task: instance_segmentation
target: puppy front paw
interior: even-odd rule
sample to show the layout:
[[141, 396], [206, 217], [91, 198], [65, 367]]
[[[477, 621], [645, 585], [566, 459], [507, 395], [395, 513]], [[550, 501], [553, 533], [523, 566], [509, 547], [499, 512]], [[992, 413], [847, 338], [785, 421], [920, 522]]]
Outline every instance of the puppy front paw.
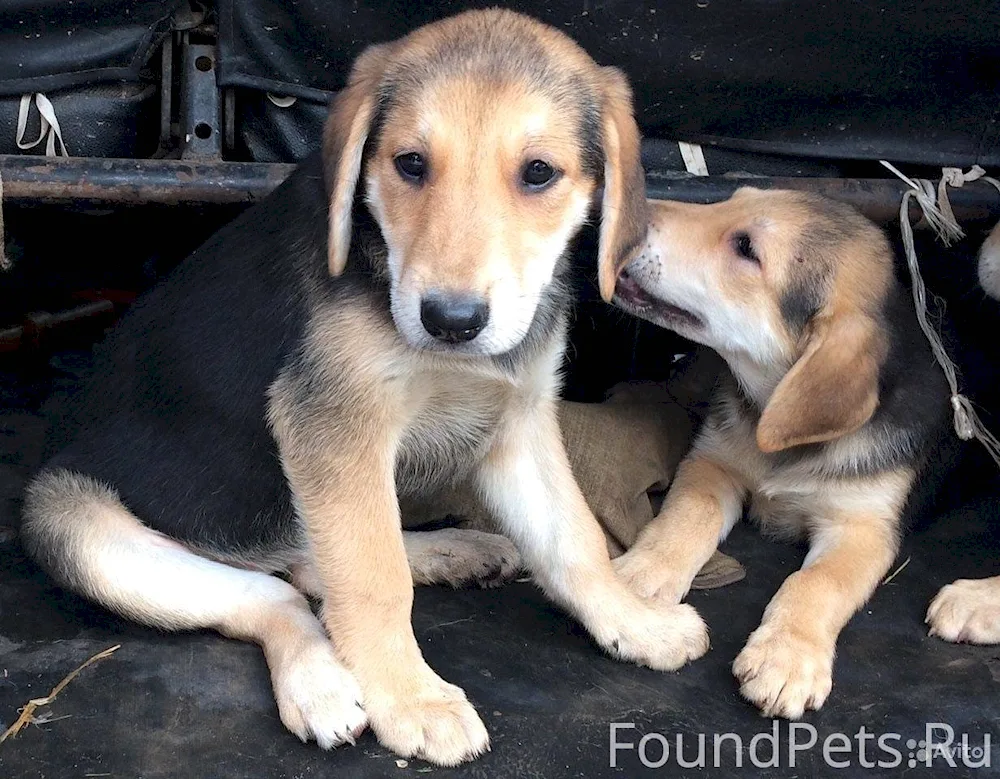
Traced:
[[429, 672], [423, 683], [408, 694], [371, 694], [366, 704], [371, 726], [381, 744], [403, 757], [422, 759], [441, 766], [454, 766], [473, 759], [489, 749], [489, 735], [476, 711], [459, 687], [450, 684]]
[[951, 642], [961, 642], [977, 644], [1000, 644], [1000, 576], [981, 580], [958, 580], [942, 588], [930, 604], [925, 621], [930, 626], [929, 634]]
[[752, 633], [747, 643], [733, 664], [733, 672], [740, 684], [740, 693], [760, 709], [764, 716], [800, 719], [807, 709], [820, 709], [832, 689], [832, 674], [835, 646], [820, 639], [815, 639], [780, 623], [765, 623]]
[[322, 749], [330, 749], [346, 742], [351, 743], [364, 731], [368, 720], [363, 708], [360, 688], [351, 673], [337, 660], [331, 647], [324, 643], [317, 642], [307, 646], [290, 662], [274, 673], [272, 681], [280, 718], [284, 725], [304, 742], [313, 737]]
[[665, 563], [662, 556], [653, 551], [635, 548], [611, 561], [616, 574], [632, 591], [641, 597], [654, 599], [670, 604], [679, 604], [688, 591], [692, 582], [686, 577], [678, 574], [675, 568]]
[[610, 654], [619, 659], [658, 670], [673, 671], [705, 654], [710, 646], [707, 627], [694, 608], [685, 604], [667, 605], [637, 599], [638, 603], [628, 609], [624, 618], [624, 623], [598, 640]]

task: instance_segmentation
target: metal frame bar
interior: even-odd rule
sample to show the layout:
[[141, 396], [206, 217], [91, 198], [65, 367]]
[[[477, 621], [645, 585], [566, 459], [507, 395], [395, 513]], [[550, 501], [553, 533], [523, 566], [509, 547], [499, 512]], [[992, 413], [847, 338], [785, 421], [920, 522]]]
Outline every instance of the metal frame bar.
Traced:
[[[266, 196], [291, 173], [295, 166], [288, 164], [179, 160], [147, 160], [80, 158], [49, 158], [20, 155], [0, 155], [0, 173], [3, 177], [5, 203], [105, 204], [110, 205], [238, 204], [254, 202]], [[648, 194], [654, 198], [706, 203], [725, 199], [741, 186], [794, 189], [815, 192], [852, 204], [876, 222], [887, 225], [898, 220], [899, 204], [907, 184], [894, 179], [853, 179], [797, 177], [738, 177], [722, 176], [667, 178], [654, 172], [647, 178]], [[959, 222], [983, 222], [1000, 217], [1000, 194], [993, 186], [978, 181], [949, 191], [952, 207]], [[920, 215], [915, 204], [910, 217], [915, 219]]]
[[[852, 205], [878, 224], [886, 225], [898, 222], [902, 195], [910, 187], [899, 179], [863, 179], [807, 177], [755, 177], [712, 176], [675, 179], [659, 178], [655, 174], [647, 179], [647, 195], [652, 198], [698, 203], [707, 203], [725, 200], [741, 187], [750, 186], [765, 189], [787, 189], [817, 193]], [[949, 200], [959, 223], [983, 222], [1000, 217], [1000, 192], [990, 184], [983, 182], [973, 182], [962, 187], [949, 189]], [[913, 222], [922, 216], [919, 208], [911, 199], [910, 218]]]
[[236, 204], [253, 202], [264, 197], [280, 184], [294, 169], [295, 165], [231, 162], [210, 162], [158, 159], [51, 158], [19, 155], [0, 155], [0, 174], [3, 178], [5, 203], [107, 204], [114, 205]]

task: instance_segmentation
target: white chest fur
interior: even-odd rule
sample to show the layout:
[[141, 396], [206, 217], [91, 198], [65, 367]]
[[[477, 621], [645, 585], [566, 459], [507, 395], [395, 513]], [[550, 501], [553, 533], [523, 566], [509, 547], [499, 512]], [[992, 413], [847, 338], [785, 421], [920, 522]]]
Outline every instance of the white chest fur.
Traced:
[[397, 454], [396, 479], [398, 492], [405, 496], [463, 479], [485, 455], [515, 390], [509, 382], [468, 371], [450, 372], [419, 373], [409, 378], [404, 394], [406, 417]]
[[872, 472], [866, 475], [851, 473], [850, 465], [861, 458], [853, 451], [870, 444], [863, 433], [853, 434], [835, 445], [807, 455], [765, 454], [757, 448], [753, 424], [741, 415], [722, 413], [713, 416], [707, 421], [695, 446], [697, 451], [724, 466], [745, 487], [750, 516], [770, 532], [784, 536], [798, 536], [839, 517], [858, 515], [876, 516], [883, 519], [897, 518], [901, 513], [914, 476], [912, 469], [906, 467]]

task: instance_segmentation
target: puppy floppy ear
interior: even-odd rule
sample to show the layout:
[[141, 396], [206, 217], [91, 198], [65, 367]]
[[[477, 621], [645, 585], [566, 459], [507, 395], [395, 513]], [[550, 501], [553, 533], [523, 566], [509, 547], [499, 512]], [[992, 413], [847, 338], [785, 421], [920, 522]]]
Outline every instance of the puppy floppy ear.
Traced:
[[357, 59], [344, 89], [335, 96], [324, 128], [323, 139], [324, 166], [329, 204], [328, 262], [331, 275], [339, 275], [346, 265], [351, 241], [353, 204], [361, 169], [363, 153], [377, 106], [379, 83], [390, 57], [391, 43], [368, 47]]
[[776, 452], [795, 446], [826, 441], [854, 432], [870, 419], [878, 404], [879, 369], [885, 350], [875, 322], [868, 316], [854, 312], [837, 315], [822, 315], [807, 326], [807, 342], [803, 354], [779, 383], [761, 416], [756, 435], [759, 448], [765, 452]]
[[643, 248], [648, 228], [648, 207], [645, 191], [645, 178], [640, 156], [640, 133], [633, 115], [631, 91], [623, 73], [612, 67], [605, 67], [600, 70], [605, 89], [602, 111], [602, 127], [604, 163], [604, 189], [601, 213], [598, 259], [598, 279], [601, 296], [607, 302], [611, 301], [619, 272]]

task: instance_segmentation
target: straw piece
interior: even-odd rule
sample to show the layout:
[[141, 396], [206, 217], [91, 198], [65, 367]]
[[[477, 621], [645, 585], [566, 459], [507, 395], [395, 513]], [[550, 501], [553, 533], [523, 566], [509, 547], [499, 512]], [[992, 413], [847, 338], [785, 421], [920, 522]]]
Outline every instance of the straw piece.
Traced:
[[11, 727], [6, 730], [0, 737], [0, 743], [16, 735], [29, 724], [36, 721], [33, 715], [38, 707], [51, 704], [62, 690], [78, 675], [89, 666], [100, 660], [107, 658], [122, 646], [119, 644], [102, 651], [93, 656], [69, 674], [53, 688], [47, 696], [29, 701], [22, 709], [18, 718]]

